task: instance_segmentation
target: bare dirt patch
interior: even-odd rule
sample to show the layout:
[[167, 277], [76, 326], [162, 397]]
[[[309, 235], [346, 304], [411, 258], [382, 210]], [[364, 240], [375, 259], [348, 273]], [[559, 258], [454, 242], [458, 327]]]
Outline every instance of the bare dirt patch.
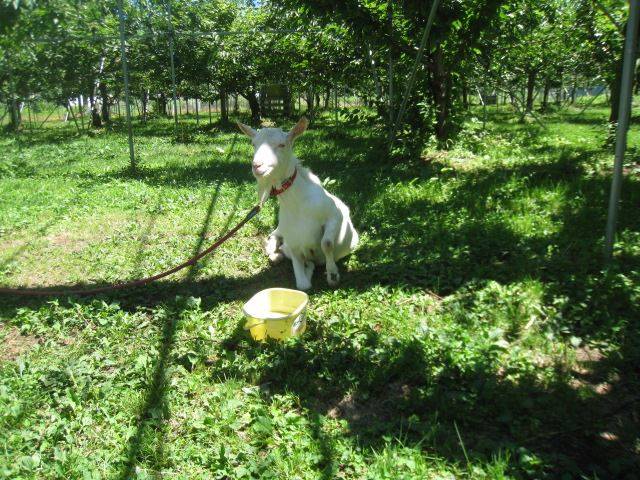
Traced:
[[348, 394], [336, 402], [330, 402], [326, 407], [326, 414], [329, 418], [336, 419], [342, 418], [347, 420], [351, 424], [365, 424], [374, 420], [381, 421], [389, 420], [394, 414], [395, 410], [394, 406], [401, 400], [407, 400], [411, 393], [411, 387], [406, 384], [395, 382], [388, 385], [386, 389], [378, 396], [362, 399], [357, 397], [352, 394]]
[[80, 238], [74, 236], [66, 232], [62, 232], [57, 234], [46, 237], [48, 244], [57, 247], [62, 247], [66, 251], [70, 252], [75, 253], [82, 251], [90, 242], [88, 239]]
[[0, 337], [2, 337], [1, 343], [2, 347], [0, 350], [0, 362], [10, 361], [14, 361], [21, 355], [29, 350], [34, 346], [40, 342], [36, 337], [21, 334], [18, 329], [14, 327], [10, 328], [4, 326], [0, 323]]

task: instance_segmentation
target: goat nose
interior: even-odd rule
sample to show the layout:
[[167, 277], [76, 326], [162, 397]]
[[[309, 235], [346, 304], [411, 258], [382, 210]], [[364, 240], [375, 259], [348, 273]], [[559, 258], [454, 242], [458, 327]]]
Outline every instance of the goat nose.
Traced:
[[253, 162], [252, 164], [253, 168], [258, 168], [262, 166], [262, 163], [260, 162]]

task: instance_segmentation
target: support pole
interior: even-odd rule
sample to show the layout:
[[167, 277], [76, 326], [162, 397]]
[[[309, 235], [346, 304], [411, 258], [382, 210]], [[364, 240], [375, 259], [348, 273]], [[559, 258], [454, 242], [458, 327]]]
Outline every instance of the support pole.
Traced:
[[174, 60], [174, 32], [172, 24], [172, 15], [171, 4], [169, 0], [168, 5], [169, 27], [169, 38], [170, 60], [171, 75], [172, 79], [172, 83], [174, 122], [174, 134], [177, 139], [178, 133], [178, 118], [177, 97], [176, 80]]
[[406, 109], [408, 100], [414, 85], [418, 69], [420, 65], [425, 47], [434, 21], [436, 12], [439, 5], [439, 0], [433, 0], [430, 12], [421, 40], [411, 74], [407, 83], [403, 97], [402, 103], [398, 111], [397, 117], [394, 125], [392, 138], [395, 137], [395, 133], [402, 123]]
[[604, 255], [606, 264], [612, 260], [618, 209], [618, 205], [620, 198], [623, 173], [623, 163], [627, 140], [627, 134], [631, 112], [632, 92], [638, 35], [638, 23], [640, 12], [640, 0], [630, 0], [629, 18], [627, 24], [621, 83], [619, 107], [619, 119], [616, 132], [615, 161], [610, 197], [606, 230]]
[[133, 136], [131, 121], [130, 101], [129, 92], [129, 80], [125, 40], [125, 29], [123, 8], [122, 4], [122, 0], [118, 0], [117, 4], [119, 20], [120, 42], [122, 66], [123, 70], [125, 93], [125, 99], [126, 115], [128, 134], [128, 139], [131, 170], [136, 171], [136, 163], [134, 151]]
[[393, 53], [392, 49], [393, 43], [393, 4], [392, 0], [388, 0], [387, 7], [387, 17], [389, 32], [389, 46], [388, 69], [388, 99], [389, 131], [388, 133], [390, 142], [393, 142], [394, 133], [394, 128], [393, 123], [394, 113], [393, 68]]

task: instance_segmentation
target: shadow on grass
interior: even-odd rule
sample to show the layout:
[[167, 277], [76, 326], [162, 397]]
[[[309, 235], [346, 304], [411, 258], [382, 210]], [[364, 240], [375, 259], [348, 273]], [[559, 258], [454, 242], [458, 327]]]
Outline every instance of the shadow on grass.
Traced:
[[166, 403], [167, 379], [166, 370], [172, 362], [171, 353], [174, 343], [178, 319], [172, 315], [162, 319], [163, 323], [162, 334], [159, 342], [158, 357], [151, 380], [147, 388], [145, 400], [137, 416], [135, 433], [128, 441], [126, 452], [126, 460], [120, 476], [121, 480], [128, 480], [137, 476], [136, 469], [141, 457], [145, 458], [155, 472], [160, 472], [165, 461], [164, 454], [164, 447], [168, 427], [167, 422], [169, 415]]
[[[488, 349], [473, 358], [465, 358], [463, 345], [436, 338], [427, 330], [405, 340], [380, 336], [374, 327], [314, 321], [304, 339], [283, 345], [254, 346], [240, 328], [222, 341], [223, 358], [211, 367], [214, 379], [235, 378], [262, 385], [266, 402], [275, 393], [294, 392], [311, 419], [311, 433], [319, 443], [322, 457], [319, 467], [325, 478], [333, 478], [341, 461], [334, 455], [333, 440], [322, 431], [324, 416], [344, 419], [349, 433], [365, 446], [379, 448], [390, 438], [403, 438], [462, 465], [465, 461], [454, 426], [458, 427], [471, 459], [489, 459], [498, 452], [510, 452], [509, 467], [520, 476], [596, 475], [600, 478], [633, 478], [640, 467], [635, 444], [640, 430], [638, 409], [640, 312], [632, 275], [640, 266], [640, 257], [628, 256], [606, 273], [601, 268], [601, 240], [609, 178], [586, 174], [593, 153], [587, 150], [546, 148], [550, 161], [458, 172], [444, 169], [442, 164], [417, 162], [384, 166], [384, 159], [374, 159], [375, 141], [356, 141], [331, 158], [312, 145], [306, 151], [305, 162], [317, 171], [336, 169], [336, 161], [345, 160], [334, 190], [354, 208], [356, 222], [371, 238], [355, 255], [359, 266], [344, 275], [343, 288], [356, 293], [378, 285], [432, 290], [443, 296], [473, 285], [482, 285], [493, 280], [506, 284], [531, 279], [544, 283], [547, 304], [564, 298], [558, 330], [568, 335], [619, 342], [618, 352], [585, 362], [584, 372], [559, 371], [544, 381], [533, 373], [519, 373], [516, 379], [500, 368], [499, 351]], [[267, 269], [251, 278], [218, 277], [159, 282], [146, 288], [105, 296], [131, 309], [164, 303], [178, 295], [202, 297], [204, 309], [226, 301], [246, 299], [257, 290], [273, 286], [293, 287], [291, 267], [285, 264]], [[168, 365], [176, 327], [174, 320], [166, 320], [156, 369], [139, 416], [137, 432], [129, 442], [123, 479], [132, 474], [150, 425], [154, 425], [160, 465], [163, 425], [152, 416], [163, 405], [165, 369]], [[521, 209], [538, 208], [536, 192], [562, 197], [552, 215], [558, 230], [517, 226], [518, 219], [499, 214], [499, 208], [530, 198]], [[451, 189], [441, 198], [394, 198], [393, 182], [430, 182], [451, 180]], [[640, 233], [640, 221], [633, 211], [640, 201], [640, 184], [628, 178], [623, 186], [619, 230]], [[46, 300], [0, 299], [3, 310], [37, 305]], [[184, 172], [178, 177], [188, 184], [191, 173]], [[315, 289], [324, 288], [318, 272]], [[535, 140], [525, 146], [536, 150]], [[369, 173], [364, 182], [361, 168]], [[201, 231], [206, 231], [208, 215]], [[258, 366], [247, 370], [242, 365]]]

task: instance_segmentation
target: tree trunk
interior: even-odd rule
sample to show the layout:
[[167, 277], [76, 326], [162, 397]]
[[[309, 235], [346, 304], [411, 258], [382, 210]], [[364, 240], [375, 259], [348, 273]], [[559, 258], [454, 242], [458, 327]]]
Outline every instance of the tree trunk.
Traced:
[[610, 111], [609, 122], [613, 124], [617, 123], [619, 119], [619, 111], [620, 89], [620, 85], [622, 73], [621, 68], [616, 70], [615, 76], [612, 83], [609, 84], [610, 90]]
[[199, 110], [198, 103], [198, 99], [196, 96], [195, 101], [196, 121], [197, 127], [199, 127]]
[[229, 120], [228, 98], [226, 91], [222, 91], [221, 93], [220, 102], [220, 106], [221, 118], [224, 122], [228, 122]]
[[98, 110], [97, 103], [95, 98], [92, 93], [89, 98], [90, 102], [91, 114], [91, 124], [93, 128], [101, 128], [102, 126], [101, 118]]
[[535, 86], [537, 71], [531, 69], [528, 73], [527, 80], [526, 103], [526, 108], [525, 113], [531, 113], [533, 109], [533, 102], [534, 98], [533, 97]]
[[[239, 111], [238, 95], [237, 94], [233, 96], [234, 100], [234, 104], [233, 109], [234, 115], [238, 115]], [[259, 116], [259, 105], [258, 103], [258, 118]], [[253, 92], [254, 97], [255, 96], [255, 92]], [[256, 98], [256, 103], [257, 101], [257, 96]], [[252, 111], [252, 116], [253, 114], [253, 109]]]
[[16, 99], [11, 99], [8, 104], [9, 113], [10, 117], [9, 129], [14, 132], [17, 132], [20, 127], [22, 120], [21, 114], [20, 101]]
[[164, 92], [158, 96], [158, 115], [167, 116], [167, 98]]
[[430, 66], [432, 72], [431, 87], [435, 104], [436, 122], [436, 126], [435, 131], [438, 142], [442, 145], [449, 137], [450, 133], [450, 125], [448, 121], [451, 107], [451, 86], [452, 82], [450, 72], [444, 64], [443, 52], [440, 46], [438, 46], [433, 56]]
[[548, 110], [548, 104], [550, 89], [550, 80], [546, 79], [544, 84], [543, 97], [542, 104], [542, 108], [541, 108], [543, 112]]
[[185, 97], [186, 107], [186, 114], [188, 117], [189, 113], [189, 101], [188, 97]]
[[109, 107], [110, 107], [107, 89], [106, 83], [100, 81], [99, 86], [99, 90], [102, 103], [101, 107], [102, 119], [106, 124], [110, 123], [110, 114]]
[[330, 92], [330, 87], [326, 87], [324, 94], [323, 102], [324, 104], [324, 109], [327, 110], [329, 109], [329, 103], [331, 91]]
[[307, 106], [306, 105], [307, 115], [309, 116], [313, 116], [314, 112], [314, 95], [313, 88], [309, 87], [306, 92], [305, 99]]
[[146, 124], [147, 120], [148, 101], [149, 99], [149, 92], [148, 90], [144, 90], [141, 98], [143, 122]]
[[469, 109], [468, 93], [467, 84], [463, 80], [461, 89], [462, 91], [462, 101], [464, 111]]
[[555, 100], [555, 104], [558, 106], [561, 105], [562, 97], [562, 85], [559, 86], [556, 92]]
[[255, 91], [251, 90], [244, 95], [248, 102], [249, 102], [249, 106], [251, 111], [251, 120], [254, 125], [258, 125], [260, 122], [260, 105]]

